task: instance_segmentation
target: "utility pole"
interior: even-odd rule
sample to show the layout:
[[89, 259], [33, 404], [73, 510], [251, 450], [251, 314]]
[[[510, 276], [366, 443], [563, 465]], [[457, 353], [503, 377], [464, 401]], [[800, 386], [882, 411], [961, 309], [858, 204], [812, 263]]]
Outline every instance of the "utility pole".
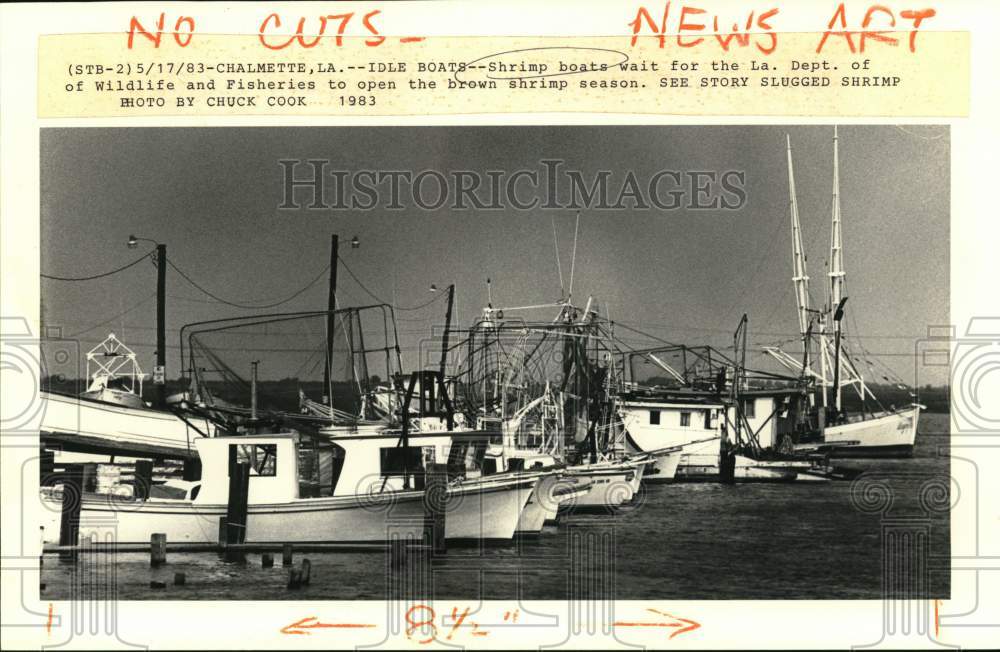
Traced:
[[455, 285], [451, 283], [447, 290], [448, 294], [445, 321], [445, 327], [443, 335], [442, 350], [440, 365], [440, 376], [442, 384], [445, 382], [448, 351], [449, 339], [449, 333], [452, 319]]
[[328, 310], [326, 322], [326, 345], [324, 377], [324, 404], [332, 407], [332, 387], [331, 383], [333, 346], [335, 326], [336, 294], [338, 262], [339, 237], [336, 233], [331, 236], [330, 269], [328, 300]]
[[167, 262], [166, 245], [158, 243], [156, 248], [157, 270], [157, 336], [156, 367], [154, 371], [154, 382], [157, 386], [157, 408], [166, 409], [166, 328], [165, 324], [166, 296], [166, 268]]
[[258, 401], [257, 396], [258, 374], [258, 370], [259, 360], [255, 360], [251, 362], [251, 420], [256, 421], [258, 414]]

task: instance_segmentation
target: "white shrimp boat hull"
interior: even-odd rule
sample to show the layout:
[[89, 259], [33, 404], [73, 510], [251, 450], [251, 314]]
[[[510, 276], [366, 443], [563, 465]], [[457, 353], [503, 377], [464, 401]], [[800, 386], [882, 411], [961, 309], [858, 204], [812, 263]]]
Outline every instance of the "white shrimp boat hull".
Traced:
[[551, 523], [557, 521], [560, 504], [577, 499], [590, 491], [590, 483], [577, 478], [565, 477], [561, 471], [535, 474], [539, 479], [522, 511], [518, 521], [515, 533], [520, 536], [533, 536], [539, 534], [546, 523]]
[[41, 391], [39, 396], [42, 404], [40, 430], [43, 439], [51, 438], [65, 444], [99, 449], [104, 448], [126, 451], [195, 456], [195, 440], [203, 437], [199, 432], [211, 434], [209, 424], [203, 419], [191, 419], [197, 430], [177, 416], [169, 412], [147, 408], [133, 407], [85, 398]]
[[[397, 537], [423, 537], [425, 512], [423, 491], [389, 492], [376, 496], [357, 496], [302, 499], [287, 503], [249, 505], [247, 517], [246, 543], [381, 543]], [[148, 544], [153, 533], [166, 533], [168, 543], [216, 544], [219, 540], [220, 521], [226, 517], [227, 506], [186, 501], [152, 500], [141, 502], [119, 501], [109, 496], [85, 498], [80, 515], [80, 541], [92, 538], [96, 541]], [[533, 487], [534, 479], [500, 482], [471, 483], [458, 489], [449, 489], [446, 511], [446, 538], [450, 540], [510, 540]], [[58, 543], [58, 514], [60, 503], [47, 500], [46, 507], [54, 515], [43, 535], [45, 543]]]
[[[98, 536], [98, 540], [107, 540], [108, 531], [117, 543], [149, 543], [152, 533], [166, 533], [168, 543], [219, 543], [220, 521], [226, 516], [230, 481], [226, 470], [237, 453], [266, 466], [253, 467], [248, 484], [246, 543], [378, 543], [399, 536], [423, 537], [428, 496], [421, 490], [360, 491], [320, 498], [300, 498], [296, 434], [283, 434], [201, 438], [195, 444], [204, 467], [198, 495], [192, 500], [151, 499], [144, 501], [117, 500], [112, 496], [86, 495], [80, 509], [80, 537]], [[449, 485], [442, 507], [445, 512], [445, 537], [451, 540], [511, 540], [520, 517], [539, 477], [533, 476], [473, 480]], [[385, 438], [365, 438], [355, 441], [340, 440], [349, 448], [346, 465], [358, 478], [372, 478], [371, 455], [377, 456]], [[52, 517], [44, 535], [46, 542], [57, 542], [61, 503], [43, 499]]]
[[571, 498], [560, 505], [561, 509], [585, 508], [618, 507], [632, 501], [639, 489], [647, 461], [638, 463], [602, 463], [569, 467], [566, 470], [567, 477], [591, 481], [590, 491], [585, 494]]
[[651, 465], [647, 467], [642, 480], [647, 483], [654, 483], [652, 484], [674, 482], [680, 465], [683, 454], [680, 451], [657, 456]]
[[[684, 447], [680, 452], [672, 478], [679, 480], [702, 479], [711, 476], [718, 476], [718, 465], [721, 438], [717, 428], [686, 427], [663, 424], [651, 424], [647, 417], [650, 411], [678, 407], [674, 405], [664, 405], [653, 402], [632, 402], [622, 405], [622, 416], [627, 435], [626, 440], [632, 453], [648, 452], [670, 447]], [[703, 410], [712, 409], [717, 406], [699, 406], [689, 408]], [[662, 464], [671, 465], [672, 461], [666, 460]], [[655, 472], [652, 476], [653, 481], [658, 481]]]
[[823, 438], [824, 445], [837, 445], [836, 455], [867, 456], [912, 456], [921, 407], [915, 406], [877, 417], [849, 423], [825, 427]]

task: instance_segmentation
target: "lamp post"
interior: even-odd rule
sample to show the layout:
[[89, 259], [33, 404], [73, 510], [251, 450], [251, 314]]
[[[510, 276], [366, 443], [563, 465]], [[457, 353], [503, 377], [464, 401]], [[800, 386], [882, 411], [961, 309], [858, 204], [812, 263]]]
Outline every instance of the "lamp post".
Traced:
[[147, 238], [140, 238], [130, 234], [127, 242], [128, 248], [136, 248], [140, 241], [150, 242], [156, 246], [157, 282], [157, 329], [156, 362], [153, 373], [153, 381], [157, 388], [156, 407], [162, 409], [166, 408], [166, 336], [165, 332], [166, 272], [167, 259], [166, 254], [166, 245]]

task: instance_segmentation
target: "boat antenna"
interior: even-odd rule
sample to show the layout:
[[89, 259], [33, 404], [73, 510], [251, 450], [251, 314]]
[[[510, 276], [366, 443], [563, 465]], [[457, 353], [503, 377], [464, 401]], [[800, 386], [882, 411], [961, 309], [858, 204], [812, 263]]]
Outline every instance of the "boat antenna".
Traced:
[[570, 277], [569, 290], [567, 301], [571, 302], [575, 269], [575, 263], [577, 248], [580, 214], [577, 210], [576, 217], [576, 222], [574, 234], [573, 254], [572, 256]]
[[561, 266], [555, 220], [553, 215], [551, 221], [552, 225], [553, 237], [557, 267], [560, 285], [560, 300], [565, 299], [565, 290], [562, 270]]
[[491, 279], [488, 277], [486, 281], [488, 297], [488, 308], [492, 309], [492, 296], [491, 283]]

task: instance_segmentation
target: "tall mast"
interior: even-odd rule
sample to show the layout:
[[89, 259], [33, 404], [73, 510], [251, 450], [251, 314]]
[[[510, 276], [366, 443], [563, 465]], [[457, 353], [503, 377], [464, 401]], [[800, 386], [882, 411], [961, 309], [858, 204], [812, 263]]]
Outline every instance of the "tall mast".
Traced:
[[806, 258], [802, 248], [802, 226], [799, 222], [799, 205], [795, 195], [795, 171], [792, 165], [792, 137], [786, 134], [785, 139], [788, 155], [788, 204], [792, 219], [792, 282], [795, 286], [795, 302], [798, 308], [799, 324], [799, 331], [802, 335], [802, 348], [803, 352], [802, 367], [802, 373], [807, 374], [813, 363], [809, 358], [809, 343], [812, 331], [809, 314], [809, 275], [806, 271]]
[[804, 339], [804, 345], [807, 350], [809, 343], [805, 341], [809, 327], [809, 299], [808, 286], [809, 278], [807, 274], [805, 257], [803, 251], [801, 232], [796, 195], [790, 140], [790, 136], [786, 135], [789, 191], [789, 199], [793, 244], [793, 280], [796, 296], [800, 332]]
[[840, 369], [841, 324], [844, 276], [842, 249], [841, 219], [839, 194], [839, 158], [837, 129], [835, 125], [833, 138], [834, 152], [830, 254], [829, 273], [829, 303], [827, 309], [831, 314], [836, 310], [837, 316], [834, 320], [835, 327], [834, 376], [835, 407], [839, 413], [841, 406]]

